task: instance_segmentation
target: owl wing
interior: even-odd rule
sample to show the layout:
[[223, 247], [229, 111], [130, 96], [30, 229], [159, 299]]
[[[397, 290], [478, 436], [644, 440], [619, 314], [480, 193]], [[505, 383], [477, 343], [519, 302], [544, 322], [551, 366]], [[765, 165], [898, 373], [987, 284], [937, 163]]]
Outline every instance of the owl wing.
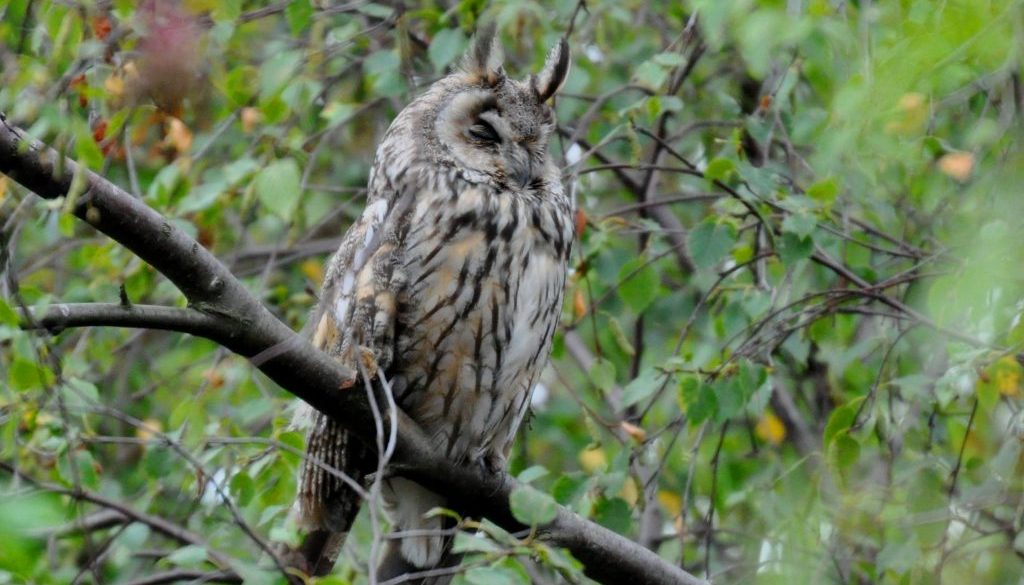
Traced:
[[[330, 263], [319, 304], [313, 316], [314, 329], [313, 344], [344, 364], [373, 379], [389, 367], [392, 359], [397, 295], [404, 285], [401, 271], [401, 242], [409, 199], [379, 197], [371, 200], [360, 217], [349, 229]], [[360, 496], [337, 472], [361, 485], [367, 473], [376, 469], [376, 454], [343, 428], [320, 413], [313, 411], [298, 493], [300, 523], [309, 531], [300, 551], [313, 575], [330, 573], [343, 544], [346, 534], [360, 507]], [[365, 392], [361, 382], [348, 391]]]

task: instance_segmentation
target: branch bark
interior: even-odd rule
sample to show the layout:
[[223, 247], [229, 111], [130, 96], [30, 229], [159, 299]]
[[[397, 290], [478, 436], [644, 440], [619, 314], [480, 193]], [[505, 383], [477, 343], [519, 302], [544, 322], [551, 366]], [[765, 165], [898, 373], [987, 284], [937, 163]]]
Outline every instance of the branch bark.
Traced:
[[[373, 446], [377, 435], [372, 412], [364, 392], [345, 391], [353, 384], [355, 373], [316, 349], [270, 313], [209, 251], [139, 200], [98, 175], [80, 167], [0, 120], [0, 171], [42, 197], [56, 200], [72, 192], [72, 182], [83, 185], [81, 194], [69, 197], [71, 212], [138, 255], [173, 282], [187, 297], [190, 308], [184, 312], [155, 307], [118, 308], [75, 309], [82, 324], [87, 323], [87, 312], [111, 325], [139, 326], [145, 323], [187, 324], [193, 333], [212, 338], [236, 353], [254, 360], [255, 366], [283, 388], [348, 428]], [[401, 412], [397, 417], [398, 439], [395, 455], [396, 472], [449, 497], [450, 506], [460, 514], [486, 517], [512, 532], [526, 528], [513, 518], [507, 501], [517, 482], [506, 474], [486, 474], [480, 469], [457, 466], [435, 450], [417, 425]], [[657, 585], [686, 585], [706, 583], [623, 537], [560, 507], [556, 519], [538, 532], [550, 544], [565, 547], [584, 564], [587, 576], [606, 584], [630, 582]], [[59, 321], [51, 311], [39, 317], [55, 326]]]
[[129, 305], [98, 303], [53, 304], [40, 311], [30, 307], [31, 319], [25, 325], [24, 329], [43, 329], [55, 334], [69, 328], [95, 326], [108, 326], [151, 329], [187, 333], [222, 343], [230, 340], [232, 334], [229, 322], [197, 310], [148, 305]]

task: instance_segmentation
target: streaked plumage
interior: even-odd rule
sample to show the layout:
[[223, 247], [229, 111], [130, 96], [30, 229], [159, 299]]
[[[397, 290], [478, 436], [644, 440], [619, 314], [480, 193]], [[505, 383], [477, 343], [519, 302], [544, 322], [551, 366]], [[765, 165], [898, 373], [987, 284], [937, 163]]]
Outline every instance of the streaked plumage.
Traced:
[[[314, 344], [348, 364], [360, 364], [389, 381], [397, 402], [454, 461], [500, 469], [528, 406], [529, 394], [547, 360], [560, 311], [573, 231], [572, 206], [561, 185], [559, 172], [545, 150], [555, 124], [551, 108], [545, 104], [565, 78], [569, 55], [564, 41], [552, 50], [543, 72], [522, 82], [509, 79], [501, 68], [500, 50], [492, 30], [482, 31], [464, 61], [462, 69], [438, 81], [397, 116], [379, 146], [369, 182], [368, 203], [330, 263], [315, 320]], [[306, 545], [325, 548], [327, 558], [317, 572], [328, 571], [359, 505], [357, 496], [336, 477], [307, 461], [300, 484], [299, 506], [303, 524], [313, 532]], [[358, 481], [376, 466], [376, 456], [321, 416], [314, 414], [308, 444], [309, 455], [344, 471]], [[441, 519], [423, 519], [424, 512], [445, 504], [444, 499], [404, 479], [389, 479], [383, 492], [394, 530], [441, 529]], [[440, 536], [405, 538], [388, 553], [378, 575], [384, 578], [440, 563], [448, 542]]]

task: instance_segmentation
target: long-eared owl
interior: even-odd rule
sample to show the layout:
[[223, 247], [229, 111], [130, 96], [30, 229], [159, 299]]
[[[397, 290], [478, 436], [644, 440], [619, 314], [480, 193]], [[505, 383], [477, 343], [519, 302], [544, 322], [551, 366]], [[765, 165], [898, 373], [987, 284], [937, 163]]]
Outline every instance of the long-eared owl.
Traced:
[[[564, 39], [551, 50], [542, 71], [520, 82], [507, 76], [502, 66], [502, 52], [492, 25], [480, 30], [458, 70], [439, 80], [398, 114], [379, 145], [370, 176], [367, 207], [348, 231], [329, 265], [318, 307], [313, 317], [314, 345], [352, 367], [357, 366], [390, 389], [398, 406], [420, 425], [437, 448], [456, 462], [500, 470], [528, 406], [530, 393], [548, 359], [553, 335], [559, 318], [573, 234], [573, 209], [547, 147], [556, 122], [548, 102], [566, 78], [570, 57]], [[311, 412], [307, 454], [300, 482], [298, 508], [302, 525], [309, 531], [304, 547], [315, 574], [329, 572], [360, 503], [357, 494], [326, 467], [340, 470], [358, 482], [377, 467], [377, 455], [319, 413]], [[377, 571], [380, 580], [453, 562], [441, 518], [423, 514], [446, 503], [444, 497], [402, 478], [389, 478], [383, 486], [384, 505], [395, 531], [417, 531], [415, 536], [392, 540]], [[408, 581], [435, 584], [448, 581], [448, 577]]]

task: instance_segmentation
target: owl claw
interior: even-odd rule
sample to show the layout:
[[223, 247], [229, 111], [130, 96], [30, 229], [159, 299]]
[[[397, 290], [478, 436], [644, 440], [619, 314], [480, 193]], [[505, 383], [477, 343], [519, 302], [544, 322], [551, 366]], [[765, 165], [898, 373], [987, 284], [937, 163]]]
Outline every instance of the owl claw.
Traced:
[[486, 473], [497, 473], [505, 469], [507, 461], [504, 455], [500, 454], [489, 454], [479, 460], [478, 463], [483, 471]]
[[372, 379], [376, 377], [379, 369], [374, 351], [370, 348], [365, 346], [359, 346], [359, 352], [361, 360], [361, 366], [364, 370], [368, 378]]
[[364, 488], [368, 489], [377, 481], [378, 475], [375, 471], [367, 474], [363, 477], [363, 481], [362, 483]]

